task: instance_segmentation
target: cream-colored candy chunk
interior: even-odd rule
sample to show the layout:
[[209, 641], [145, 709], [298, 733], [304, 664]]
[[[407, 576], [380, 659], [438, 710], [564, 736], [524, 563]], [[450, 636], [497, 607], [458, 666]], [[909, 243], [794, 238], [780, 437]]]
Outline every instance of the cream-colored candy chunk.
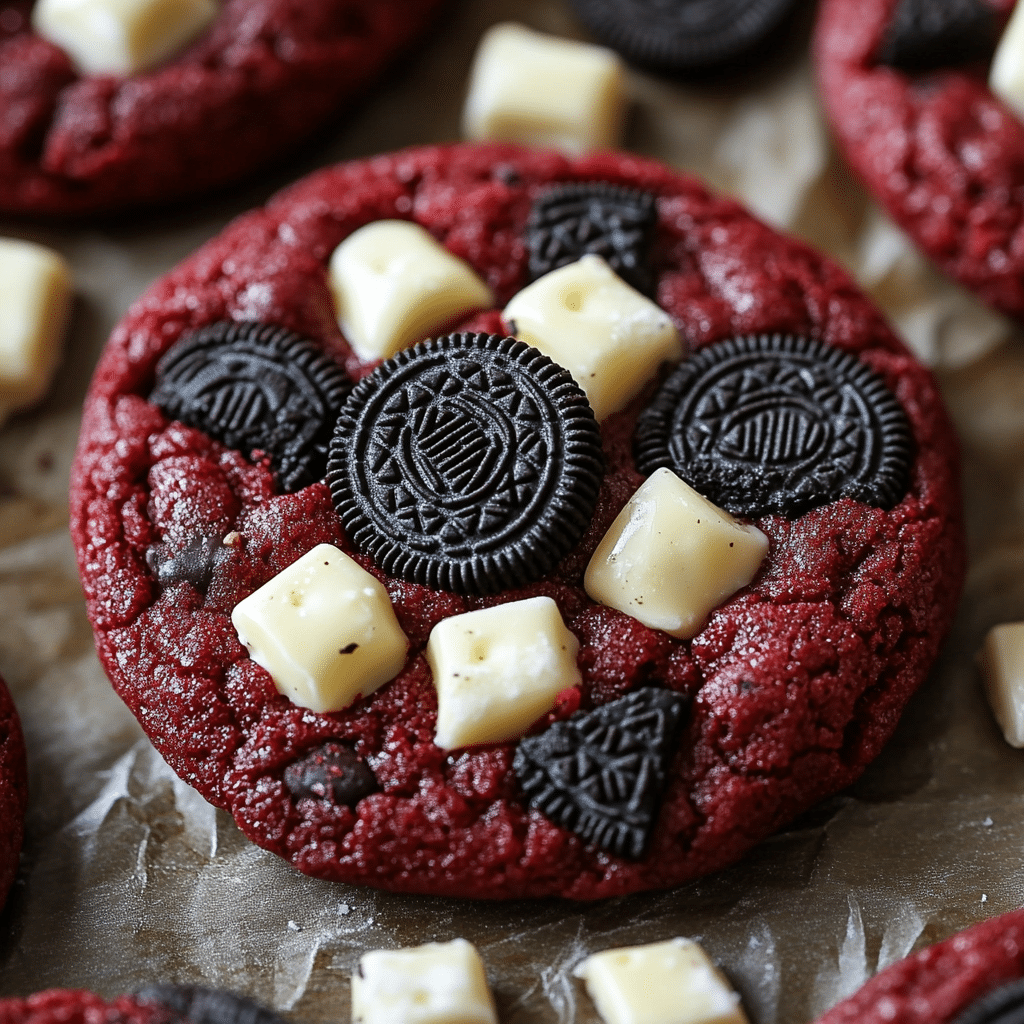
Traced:
[[322, 544], [312, 549], [234, 607], [231, 618], [241, 642], [247, 647], [253, 660], [269, 672], [277, 689], [298, 705], [320, 713], [342, 710], [360, 696], [368, 695], [395, 676], [404, 665], [408, 642], [398, 623], [386, 589], [350, 557], [332, 545]]
[[557, 693], [582, 682], [576, 659], [579, 647], [577, 639], [565, 626], [555, 602], [547, 597], [536, 597], [457, 615], [443, 620], [432, 629], [425, 652], [439, 698], [435, 743], [444, 750], [476, 744], [500, 742], [521, 737], [534, 721], [553, 707]]
[[543, 276], [514, 296], [503, 312], [503, 320], [516, 337], [536, 348], [567, 369], [586, 393], [598, 421], [625, 406], [654, 374], [663, 361], [680, 359], [682, 349], [678, 333], [668, 314], [621, 279], [600, 256], [586, 255], [579, 260]]
[[979, 655], [979, 663], [987, 696], [995, 717], [1008, 743], [1017, 748], [1024, 747], [1024, 622], [1002, 623], [990, 629]]
[[376, 950], [361, 956], [359, 970], [352, 976], [352, 1024], [496, 1024], [497, 1018], [480, 956], [472, 944], [462, 938], [446, 943], [435, 943], [394, 951]]
[[585, 981], [587, 990], [606, 1024], [748, 1024], [738, 996], [696, 942], [682, 938], [675, 938], [668, 941], [641, 946], [612, 949], [590, 956], [577, 967], [575, 973]]
[[65, 50], [80, 72], [85, 74], [127, 76], [150, 69], [176, 53], [208, 26], [218, 12], [217, 0], [37, 0], [32, 15], [33, 27], [38, 34]]
[[465, 262], [452, 255], [423, 228], [408, 221], [386, 220], [373, 222], [354, 232], [333, 251], [328, 272], [339, 325], [358, 356], [365, 361], [387, 358], [425, 338], [472, 311], [494, 306], [493, 292]]
[[1024, 4], [1017, 3], [997, 46], [990, 69], [989, 84], [991, 91], [1008, 105], [1019, 118], [1024, 119]]
[[696, 492], [670, 470], [663, 467], [649, 477], [621, 511], [597, 547], [585, 573], [585, 589], [593, 600], [628, 614], [644, 624], [687, 640], [699, 631], [712, 611], [753, 579], [768, 550], [768, 538], [756, 527], [743, 525]]
[[469, 139], [510, 141], [530, 145], [558, 148], [574, 156], [594, 149], [617, 148], [625, 106], [624, 72], [621, 60], [609, 49], [549, 36], [510, 22], [491, 27], [482, 39], [474, 61], [464, 113], [464, 133]]
[[37, 401], [46, 390], [57, 364], [69, 317], [72, 291], [70, 271], [61, 256], [49, 249], [32, 243], [11, 239], [0, 239], [0, 403], [4, 414]]

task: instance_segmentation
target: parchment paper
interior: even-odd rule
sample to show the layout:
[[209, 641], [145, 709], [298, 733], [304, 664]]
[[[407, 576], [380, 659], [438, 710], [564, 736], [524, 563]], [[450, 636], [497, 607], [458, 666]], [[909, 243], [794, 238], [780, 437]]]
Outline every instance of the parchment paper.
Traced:
[[226, 986], [261, 999], [300, 1022], [348, 1022], [348, 976], [363, 950], [464, 936], [481, 948], [504, 1024], [589, 1024], [598, 1018], [571, 969], [589, 951], [681, 935], [698, 938], [736, 984], [753, 1024], [803, 1024], [910, 950], [1024, 903], [1024, 755], [1004, 744], [981, 694], [972, 656], [992, 623], [1024, 617], [1024, 351], [1020, 332], [932, 272], [846, 173], [830, 144], [813, 90], [806, 47], [812, 10], [768, 65], [738, 82], [687, 86], [633, 72], [626, 147], [696, 171], [771, 222], [802, 236], [846, 264], [878, 301], [916, 353], [935, 367], [962, 437], [971, 565], [965, 599], [946, 650], [880, 759], [853, 789], [829, 801], [730, 870], [681, 889], [584, 906], [560, 902], [488, 904], [396, 896], [308, 879], [245, 841], [227, 816], [210, 808], [163, 764], [107, 682], [94, 654], [67, 529], [67, 476], [88, 376], [111, 327], [143, 288], [238, 214], [315, 166], [417, 143], [457, 138], [468, 64], [483, 29], [508, 18], [563, 36], [586, 38], [561, 0], [462, 0], [443, 27], [371, 99], [299, 157], [252, 185], [196, 206], [100, 226], [46, 227], [0, 221], [0, 234], [30, 238], [60, 249], [74, 266], [78, 298], [67, 353], [50, 398], [0, 431], [0, 666], [21, 712], [29, 748], [32, 800], [22, 870], [0, 922], [0, 995], [26, 994], [48, 986], [85, 986], [110, 997], [156, 979]]

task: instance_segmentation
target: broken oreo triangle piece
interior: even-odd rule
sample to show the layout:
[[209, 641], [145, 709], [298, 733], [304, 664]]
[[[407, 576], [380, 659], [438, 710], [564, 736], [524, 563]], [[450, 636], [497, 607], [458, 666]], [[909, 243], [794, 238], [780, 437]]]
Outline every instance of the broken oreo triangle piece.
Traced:
[[986, 61], [991, 58], [999, 37], [999, 24], [995, 9], [984, 0], [899, 0], [876, 56], [877, 62], [911, 72], [922, 72]]
[[623, 858], [638, 859], [643, 856], [655, 823], [676, 744], [677, 733], [690, 699], [671, 690], [643, 688], [591, 711], [577, 713], [540, 734], [522, 739], [514, 757], [514, 768], [528, 804], [587, 841]]

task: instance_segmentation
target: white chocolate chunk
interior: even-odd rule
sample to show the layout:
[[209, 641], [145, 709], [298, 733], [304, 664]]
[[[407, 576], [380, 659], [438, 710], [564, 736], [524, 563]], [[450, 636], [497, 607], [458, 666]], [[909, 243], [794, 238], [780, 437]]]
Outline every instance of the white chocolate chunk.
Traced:
[[49, 249], [32, 243], [10, 239], [0, 239], [0, 404], [6, 413], [32, 404], [44, 394], [56, 367], [69, 318], [72, 290], [70, 271], [61, 256]]
[[1007, 104], [1018, 118], [1024, 119], [1024, 4], [1017, 3], [997, 46], [990, 69], [989, 80], [989, 87], [994, 94]]
[[625, 104], [623, 64], [616, 54], [604, 48], [549, 36], [510, 22], [493, 26], [482, 39], [475, 56], [464, 114], [464, 135], [473, 140], [509, 141], [529, 145], [557, 148], [573, 156], [592, 150], [618, 147]]
[[218, 12], [217, 0], [38, 0], [32, 12], [33, 27], [39, 35], [65, 51], [82, 74], [127, 76], [151, 69], [180, 50], [208, 26]]
[[555, 601], [547, 597], [537, 597], [457, 615], [443, 620], [431, 630], [426, 653], [439, 699], [435, 743], [444, 750], [476, 744], [499, 742], [521, 737], [534, 721], [553, 707], [557, 693], [582, 682], [576, 659], [580, 643], [565, 626]]
[[1008, 743], [1017, 748], [1024, 748], [1024, 622], [998, 624], [989, 631], [979, 656], [979, 663], [986, 692], [994, 715]]
[[423, 228], [411, 222], [396, 220], [375, 221], [355, 231], [335, 249], [330, 260], [329, 277], [339, 325], [357, 355], [365, 361], [384, 359], [424, 339], [472, 311], [494, 306], [493, 292], [465, 262], [452, 255]]
[[612, 949], [588, 957], [574, 971], [582, 979], [605, 1024], [748, 1024], [738, 996], [697, 943], [683, 938], [675, 938], [668, 941], [641, 946]]
[[352, 1024], [497, 1024], [496, 1014], [480, 957], [474, 946], [463, 938], [446, 943], [432, 943], [396, 951], [377, 950], [362, 954], [359, 970], [352, 975]]
[[768, 550], [768, 538], [756, 527], [743, 525], [696, 492], [666, 467], [652, 474], [627, 503], [598, 545], [585, 574], [585, 589], [593, 600], [631, 615], [642, 623], [685, 640], [695, 636], [712, 611], [753, 579]]
[[567, 369], [586, 393], [598, 421], [625, 406], [654, 374], [663, 361], [680, 359], [682, 351], [679, 335], [668, 314], [625, 282], [598, 255], [586, 255], [579, 260], [543, 276], [514, 296], [503, 312], [503, 320], [516, 337], [536, 348]]
[[277, 689], [296, 704], [319, 713], [337, 711], [349, 706], [359, 695], [366, 696], [398, 674], [405, 662], [408, 642], [397, 621], [385, 587], [347, 555], [331, 545], [321, 543], [236, 605], [230, 617], [241, 641], [248, 649], [253, 660], [269, 672]]

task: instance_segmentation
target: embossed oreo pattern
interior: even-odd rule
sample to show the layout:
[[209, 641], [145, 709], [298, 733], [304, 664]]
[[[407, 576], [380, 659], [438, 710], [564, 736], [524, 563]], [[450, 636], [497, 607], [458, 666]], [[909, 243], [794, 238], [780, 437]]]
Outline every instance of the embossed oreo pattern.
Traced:
[[341, 413], [331, 447], [328, 475], [335, 506], [354, 545], [386, 572], [411, 582], [463, 593], [495, 593], [545, 576], [574, 545], [590, 521], [604, 468], [600, 434], [586, 398], [567, 371], [523, 342], [495, 335], [457, 334], [421, 344], [386, 362], [356, 386]]
[[578, 261], [584, 254], [600, 255], [620, 277], [641, 293], [649, 295], [654, 292], [654, 276], [650, 261], [650, 252], [657, 216], [655, 198], [652, 194], [599, 182], [567, 184], [545, 192], [534, 202], [526, 230], [529, 253], [529, 276], [534, 280], [560, 267]]
[[264, 324], [220, 322], [182, 338], [157, 364], [156, 386], [150, 398], [165, 414], [202, 430], [226, 445], [249, 455], [256, 449], [269, 454], [283, 492], [294, 492], [322, 478], [330, 436], [338, 412], [352, 385], [343, 369], [323, 352], [322, 347], [282, 328]]
[[734, 338], [702, 349], [672, 374], [638, 421], [633, 441], [637, 466], [645, 475], [667, 466], [707, 498], [734, 515], [755, 517], [773, 513], [793, 517], [843, 497], [890, 509], [904, 494], [913, 447], [905, 413], [882, 379], [855, 357], [811, 339], [788, 335], [761, 335]]
[[635, 859], [642, 857], [656, 816], [675, 746], [676, 735], [689, 698], [673, 691], [645, 688], [588, 712], [579, 712], [541, 734], [525, 738], [518, 747], [513, 764], [528, 803], [560, 825], [615, 855]]

